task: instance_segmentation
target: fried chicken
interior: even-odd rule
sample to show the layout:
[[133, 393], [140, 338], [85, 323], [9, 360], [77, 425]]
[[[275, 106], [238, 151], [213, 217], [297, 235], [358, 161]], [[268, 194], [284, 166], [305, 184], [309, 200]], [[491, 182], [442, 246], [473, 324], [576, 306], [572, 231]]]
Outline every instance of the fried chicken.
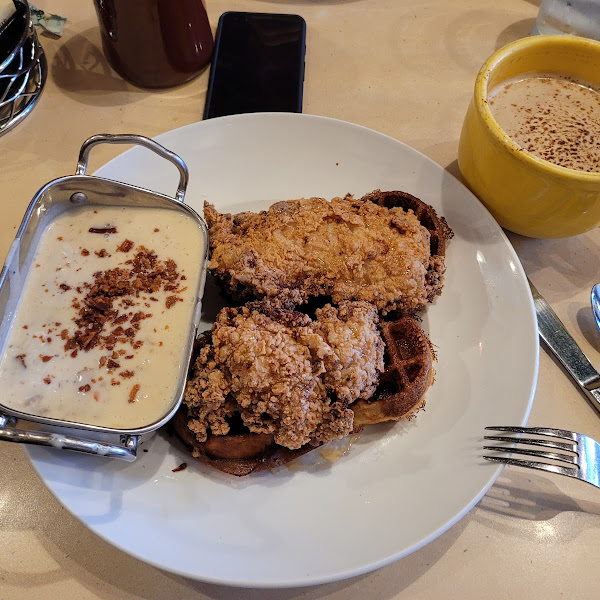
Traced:
[[[211, 253], [209, 267], [212, 273], [227, 284], [234, 297], [253, 296], [257, 297], [286, 298], [300, 305], [315, 296], [330, 296], [336, 305], [345, 300], [361, 300], [374, 304], [383, 315], [397, 309], [406, 312], [414, 312], [431, 300], [430, 285], [431, 250], [429, 231], [409, 208], [380, 206], [366, 199], [357, 199], [349, 196], [329, 200], [314, 198], [279, 202], [259, 213], [221, 214], [210, 203], [205, 203], [204, 212], [208, 224]], [[440, 289], [445, 268], [442, 261], [435, 266]]]
[[[314, 448], [370, 424], [411, 418], [425, 405], [424, 394], [433, 381], [435, 355], [429, 338], [421, 329], [414, 313], [440, 294], [444, 283], [446, 244], [453, 232], [432, 207], [406, 192], [376, 190], [361, 198], [312, 198], [279, 202], [259, 213], [222, 214], [207, 202], [204, 211], [209, 228], [210, 250], [209, 270], [226, 285], [233, 299], [255, 298], [241, 307], [221, 309], [211, 331], [204, 335], [180, 408], [174, 420], [174, 430], [195, 458], [227, 473], [240, 476], [281, 465]], [[297, 307], [317, 298], [308, 308]]]
[[377, 311], [374, 305], [361, 301], [342, 301], [338, 308], [328, 305], [315, 311], [315, 320], [300, 312], [264, 300], [249, 303], [239, 308], [224, 308], [220, 312], [209, 336], [200, 351], [187, 386], [183, 402], [188, 420], [187, 425], [199, 442], [205, 442], [209, 434], [223, 436], [229, 433], [232, 419], [240, 417], [247, 431], [260, 434], [272, 434], [277, 445], [296, 450], [307, 444], [317, 445], [349, 434], [353, 428], [353, 413], [347, 406], [358, 399], [368, 400], [375, 391], [379, 376], [384, 368], [384, 343], [379, 332]]

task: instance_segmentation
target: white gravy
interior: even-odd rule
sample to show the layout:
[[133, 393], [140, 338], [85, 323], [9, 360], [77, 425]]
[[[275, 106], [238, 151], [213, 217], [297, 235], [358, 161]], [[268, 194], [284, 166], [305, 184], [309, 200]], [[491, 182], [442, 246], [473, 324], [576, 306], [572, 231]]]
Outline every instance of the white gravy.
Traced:
[[[78, 423], [128, 430], [149, 426], [162, 418], [172, 404], [179, 378], [186, 367], [184, 350], [196, 308], [200, 271], [199, 264], [204, 254], [204, 241], [197, 223], [190, 217], [174, 210], [122, 207], [88, 207], [67, 211], [54, 220], [41, 235], [4, 348], [0, 366], [1, 404], [28, 414]], [[119, 269], [121, 283], [140, 279], [162, 281], [161, 289], [111, 292], [107, 295], [98, 285]], [[158, 279], [156, 273], [170, 273], [171, 279]], [[151, 252], [155, 253], [152, 266], [147, 262]]]

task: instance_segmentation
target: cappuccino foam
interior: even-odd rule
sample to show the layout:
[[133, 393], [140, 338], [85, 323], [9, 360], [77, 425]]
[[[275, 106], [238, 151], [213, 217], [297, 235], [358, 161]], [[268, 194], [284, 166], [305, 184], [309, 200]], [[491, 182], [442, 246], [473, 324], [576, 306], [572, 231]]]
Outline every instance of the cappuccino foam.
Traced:
[[526, 151], [540, 158], [560, 166], [588, 172], [600, 172], [600, 92], [581, 82], [548, 73], [531, 73], [507, 80], [491, 90], [488, 96], [488, 103], [494, 117], [504, 132]]

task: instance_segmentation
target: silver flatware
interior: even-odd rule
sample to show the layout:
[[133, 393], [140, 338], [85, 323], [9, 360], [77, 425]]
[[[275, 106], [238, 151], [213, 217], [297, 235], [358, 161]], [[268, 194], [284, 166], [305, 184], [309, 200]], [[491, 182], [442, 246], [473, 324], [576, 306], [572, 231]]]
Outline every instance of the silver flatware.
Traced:
[[[581, 480], [600, 488], [600, 444], [588, 436], [566, 430], [549, 428], [535, 427], [491, 426], [484, 429], [503, 432], [510, 435], [483, 436], [485, 440], [495, 441], [495, 445], [485, 445], [483, 449], [494, 454], [482, 456], [487, 460], [512, 465], [541, 470], [567, 476]], [[528, 459], [511, 458], [514, 454], [528, 457]], [[535, 449], [535, 447], [547, 448], [552, 451]], [[520, 437], [524, 433], [529, 437]]]
[[600, 374], [594, 367], [545, 299], [541, 295], [532, 283], [528, 279], [535, 306], [539, 334], [544, 343], [553, 353], [580, 388], [595, 409], [600, 413]]
[[590, 300], [592, 309], [598, 329], [600, 329], [600, 283], [596, 283], [593, 287], [591, 291]]

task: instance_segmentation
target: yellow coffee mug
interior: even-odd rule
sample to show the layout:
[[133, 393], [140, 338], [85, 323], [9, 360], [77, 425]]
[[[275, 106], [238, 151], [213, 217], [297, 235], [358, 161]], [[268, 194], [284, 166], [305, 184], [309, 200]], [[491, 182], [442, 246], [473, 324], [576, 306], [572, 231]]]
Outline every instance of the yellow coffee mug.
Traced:
[[541, 159], [524, 150], [504, 133], [493, 117], [487, 101], [488, 91], [504, 81], [523, 74], [552, 72], [585, 81], [600, 91], [600, 42], [569, 35], [549, 35], [545, 36], [533, 36], [515, 41], [498, 50], [484, 63], [477, 76], [473, 96], [467, 112], [460, 138], [458, 153], [458, 166], [466, 184], [488, 209], [501, 226], [508, 230], [522, 235], [539, 238], [558, 238], [576, 235], [592, 229], [600, 223], [600, 173], [591, 173], [562, 167]]

